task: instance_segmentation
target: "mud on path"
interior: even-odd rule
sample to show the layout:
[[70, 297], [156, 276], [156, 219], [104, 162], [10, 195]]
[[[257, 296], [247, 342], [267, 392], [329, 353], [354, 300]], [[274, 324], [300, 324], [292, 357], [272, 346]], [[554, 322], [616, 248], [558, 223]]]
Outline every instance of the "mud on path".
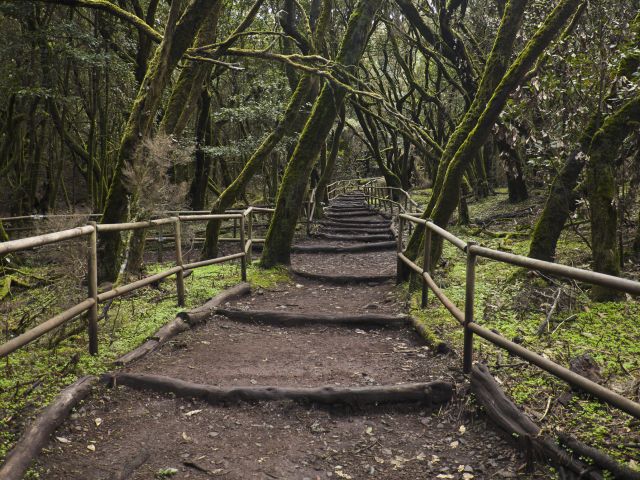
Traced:
[[[349, 478], [353, 479], [506, 478], [520, 477], [524, 461], [484, 421], [477, 418], [464, 393], [459, 358], [434, 354], [410, 328], [363, 328], [315, 325], [291, 328], [235, 322], [217, 315], [203, 325], [180, 336], [124, 371], [168, 376], [199, 383], [222, 386], [369, 386], [445, 380], [454, 383], [459, 391], [453, 402], [436, 411], [413, 405], [357, 408], [334, 406], [327, 408], [284, 401], [213, 406], [201, 402], [121, 387], [99, 387], [59, 430], [37, 465], [43, 479], [151, 479], [155, 478], [300, 479]], [[258, 290], [224, 307], [246, 310], [266, 310], [299, 313], [376, 313], [399, 314], [404, 310], [391, 282], [371, 284], [335, 285], [294, 277], [291, 283], [281, 284], [271, 290]], [[292, 259], [293, 267], [325, 273], [354, 275], [371, 270], [377, 273], [392, 271], [395, 259], [393, 250], [355, 254], [298, 254]], [[331, 243], [316, 239], [312, 243]]]

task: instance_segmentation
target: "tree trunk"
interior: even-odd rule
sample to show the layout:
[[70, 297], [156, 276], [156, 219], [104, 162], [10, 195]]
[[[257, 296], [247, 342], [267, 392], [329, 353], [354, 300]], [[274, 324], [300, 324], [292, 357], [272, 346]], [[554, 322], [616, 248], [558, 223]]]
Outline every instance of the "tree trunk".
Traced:
[[[325, 84], [314, 106], [311, 114], [301, 134], [293, 154], [287, 165], [276, 201], [276, 209], [267, 234], [261, 261], [263, 267], [267, 268], [283, 263], [288, 265], [290, 258], [290, 247], [294, 237], [295, 229], [302, 207], [309, 177], [314, 164], [327, 137], [347, 93], [344, 88]], [[344, 68], [355, 69], [359, 62], [367, 42], [372, 21], [383, 0], [360, 0], [351, 15], [336, 62]]]
[[[580, 6], [580, 0], [561, 0], [556, 8], [549, 15], [533, 37], [529, 41], [492, 93], [491, 98], [486, 106], [474, 104], [482, 111], [469, 134], [455, 154], [446, 170], [446, 175], [431, 215], [433, 222], [440, 226], [446, 227], [458, 203], [459, 188], [462, 177], [469, 164], [490, 135], [492, 127], [498, 119], [510, 95], [522, 82], [537, 60]], [[442, 241], [439, 237], [432, 244], [432, 261], [440, 257], [442, 245]], [[499, 71], [488, 66], [486, 73]], [[512, 0], [505, 14], [505, 18], [514, 2]], [[493, 61], [490, 57], [488, 65]], [[484, 77], [482, 83], [486, 83]]]
[[[219, 0], [193, 0], [187, 7], [184, 13], [179, 17], [181, 1], [173, 0], [162, 42], [158, 46], [150, 63], [129, 116], [119, 148], [113, 180], [108, 194], [102, 219], [102, 223], [117, 223], [127, 220], [129, 190], [123, 177], [123, 169], [126, 165], [135, 164], [138, 147], [149, 135], [166, 86], [175, 67], [187, 49], [192, 43], [199, 26], [217, 4]], [[101, 279], [116, 280], [118, 273], [118, 265], [123, 243], [119, 232], [106, 232], [101, 235], [99, 250]]]
[[574, 190], [584, 166], [584, 157], [580, 150], [572, 153], [553, 183], [543, 211], [534, 228], [528, 257], [554, 262], [557, 243], [568, 217], [575, 210], [577, 197]]
[[[300, 112], [303, 105], [309, 98], [310, 94], [314, 95], [316, 90], [315, 85], [316, 80], [310, 75], [303, 75], [300, 79], [298, 85], [291, 98], [282, 119], [271, 134], [266, 138], [248, 161], [239, 175], [221, 194], [212, 208], [212, 213], [222, 213], [232, 205], [251, 179], [259, 170], [264, 162], [283, 137], [294, 129], [300, 117]], [[218, 249], [218, 238], [221, 224], [221, 220], [210, 220], [207, 225], [205, 244], [203, 248], [203, 258], [216, 258]]]
[[[343, 105], [339, 114], [339, 119], [334, 132], [331, 149], [326, 163], [320, 179], [318, 182], [317, 187], [316, 201], [321, 202], [328, 203], [327, 193], [326, 188], [332, 178], [339, 152], [340, 140], [345, 124], [345, 109]], [[321, 209], [316, 208], [316, 212], [321, 213]]]
[[[449, 139], [444, 151], [441, 156], [433, 186], [433, 192], [422, 218], [430, 218], [440, 194], [446, 173], [451, 160], [462, 145], [469, 134], [473, 131], [484, 108], [488, 103], [508, 67], [508, 62], [513, 50], [513, 46], [522, 21], [528, 0], [510, 0], [504, 11], [500, 27], [495, 40], [493, 48], [486, 64], [482, 79], [471, 106]], [[419, 224], [410, 238], [407, 247], [407, 254], [414, 259], [418, 255], [423, 237], [424, 227]], [[457, 204], [457, 198], [452, 199], [454, 208]], [[407, 275], [409, 270], [404, 270], [403, 275]]]
[[[574, 191], [585, 163], [585, 156], [583, 152], [587, 152], [590, 146], [594, 136], [602, 121], [602, 112], [597, 111], [592, 117], [585, 131], [580, 140], [579, 150], [571, 155], [554, 181], [543, 211], [537, 223], [533, 233], [529, 254], [530, 257], [548, 261], [554, 261], [557, 243], [562, 231], [569, 216], [575, 208], [577, 196]], [[631, 78], [640, 66], [640, 57], [636, 55], [625, 55], [618, 68], [617, 77], [609, 91], [605, 104], [616, 97], [619, 78], [624, 77]], [[629, 47], [638, 48], [640, 41], [640, 13], [634, 20], [632, 27], [634, 34], [634, 39], [630, 42]]]
[[[620, 146], [629, 133], [629, 127], [640, 122], [640, 94], [626, 103], [618, 111], [607, 118], [602, 127], [595, 135], [589, 151], [587, 167], [587, 186], [591, 217], [591, 231], [594, 266], [595, 271], [611, 275], [618, 276], [620, 272], [620, 253], [617, 240], [617, 213], [616, 162]], [[595, 300], [604, 301], [618, 298], [622, 294], [618, 291], [595, 285], [592, 290], [592, 295]]]
[[208, 91], [204, 89], [201, 94], [200, 109], [196, 126], [195, 170], [189, 193], [190, 203], [192, 210], [196, 211], [204, 208], [206, 194], [211, 164], [211, 159], [205, 152], [203, 147], [210, 146], [212, 142], [211, 122], [210, 115], [211, 97]]

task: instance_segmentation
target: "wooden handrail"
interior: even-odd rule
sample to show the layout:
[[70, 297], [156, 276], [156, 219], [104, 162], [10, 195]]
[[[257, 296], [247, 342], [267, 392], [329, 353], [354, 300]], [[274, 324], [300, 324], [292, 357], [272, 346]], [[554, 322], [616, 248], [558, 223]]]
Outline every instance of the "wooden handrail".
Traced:
[[[429, 289], [433, 292], [439, 300], [462, 326], [465, 332], [464, 338], [463, 371], [470, 374], [473, 358], [473, 336], [476, 335], [500, 348], [502, 348], [562, 380], [591, 394], [603, 401], [635, 417], [640, 419], [640, 404], [598, 384], [492, 331], [481, 326], [474, 321], [473, 312], [475, 297], [475, 271], [477, 257], [482, 257], [583, 282], [603, 286], [634, 295], [640, 295], [640, 282], [513, 254], [480, 246], [473, 242], [466, 242], [445, 229], [428, 220], [401, 212], [399, 208], [398, 219], [398, 271], [402, 264], [406, 265], [418, 275], [423, 285], [422, 308], [426, 307]], [[464, 312], [457, 307], [436, 284], [430, 274], [430, 251], [432, 234], [438, 235], [452, 244], [465, 253], [467, 257], [465, 307]], [[424, 262], [422, 268], [406, 256], [403, 250], [402, 235], [404, 222], [423, 225], [425, 229]], [[397, 203], [385, 197], [381, 197], [373, 194], [375, 190], [389, 192], [397, 187], [370, 187], [371, 193], [365, 198], [381, 205]]]
[[[241, 263], [241, 277], [244, 282], [247, 277], [247, 259], [251, 259], [251, 249], [254, 243], [263, 243], [265, 239], [253, 238], [252, 225], [253, 214], [269, 214], [275, 211], [270, 208], [250, 206], [244, 210], [221, 214], [202, 214], [173, 216], [146, 221], [110, 224], [97, 224], [93, 222], [84, 226], [0, 243], [0, 256], [81, 237], [88, 237], [88, 263], [88, 295], [87, 299], [14, 338], [0, 345], [0, 358], [4, 357], [89, 310], [89, 349], [91, 354], [98, 354], [97, 304], [126, 294], [170, 276], [176, 275], [176, 285], [179, 306], [184, 304], [184, 284], [183, 279], [184, 271], [239, 259]], [[176, 263], [174, 267], [102, 293], [97, 294], [97, 238], [99, 233], [143, 229], [161, 226], [173, 223], [175, 229]], [[213, 259], [183, 264], [181, 249], [181, 222], [207, 221], [216, 219], [240, 221], [240, 236], [241, 252]]]

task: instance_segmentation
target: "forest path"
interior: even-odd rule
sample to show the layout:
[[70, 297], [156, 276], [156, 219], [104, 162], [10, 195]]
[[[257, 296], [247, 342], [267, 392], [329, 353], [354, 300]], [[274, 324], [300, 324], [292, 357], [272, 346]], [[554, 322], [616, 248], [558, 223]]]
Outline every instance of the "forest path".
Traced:
[[[298, 479], [322, 479], [513, 478], [524, 461], [482, 420], [475, 418], [463, 395], [456, 395], [451, 403], [435, 409], [413, 404], [358, 407], [343, 406], [317, 407], [286, 401], [218, 405], [120, 386], [113, 389], [102, 387], [57, 431], [56, 436], [38, 462], [42, 479], [151, 479], [155, 478]], [[317, 324], [287, 327], [249, 321], [241, 323], [219, 315], [205, 324], [183, 333], [123, 372], [161, 375], [212, 386], [365, 387], [445, 380], [463, 389], [459, 358], [434, 354], [411, 328], [401, 323], [387, 328]], [[293, 256], [292, 269], [306, 276], [320, 276], [320, 280], [294, 275], [293, 282], [268, 290], [257, 290], [223, 307], [246, 312], [267, 311], [311, 315], [399, 315], [405, 308], [394, 291], [395, 249], [380, 246], [377, 238], [372, 251], [359, 253], [300, 253]], [[358, 236], [373, 235], [393, 239], [387, 219], [367, 210], [361, 197], [354, 195], [339, 198], [331, 207], [318, 236], [339, 236], [344, 238], [320, 238], [300, 244], [306, 247], [345, 247], [365, 244]], [[380, 277], [358, 282], [356, 277], [372, 273]], [[350, 280], [331, 281], [331, 276]]]

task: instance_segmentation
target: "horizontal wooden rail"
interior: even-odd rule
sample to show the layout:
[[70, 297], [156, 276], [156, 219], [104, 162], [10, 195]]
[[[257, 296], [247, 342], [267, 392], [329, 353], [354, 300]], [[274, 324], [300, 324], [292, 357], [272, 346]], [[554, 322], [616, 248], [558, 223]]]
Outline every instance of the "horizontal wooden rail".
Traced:
[[180, 266], [176, 266], [158, 273], [128, 284], [120, 286], [114, 289], [102, 293], [97, 296], [100, 303], [120, 296], [148, 285], [159, 281], [174, 274], [184, 269]]
[[95, 229], [91, 226], [84, 226], [76, 228], [20, 239], [0, 243], [0, 255], [4, 255], [10, 253], [18, 251], [46, 245], [84, 236], [91, 234]]
[[[524, 347], [509, 340], [497, 333], [481, 326], [474, 321], [473, 308], [475, 297], [475, 279], [476, 257], [482, 257], [532, 270], [541, 271], [557, 276], [614, 289], [634, 295], [640, 295], [640, 282], [559, 264], [543, 261], [479, 246], [472, 242], [466, 242], [439, 226], [428, 220], [404, 213], [397, 214], [399, 226], [398, 233], [398, 269], [403, 263], [420, 276], [422, 283], [433, 293], [465, 330], [463, 366], [464, 373], [469, 373], [473, 358], [473, 338], [474, 334], [498, 347], [502, 348], [564, 381], [635, 417], [640, 419], [640, 404], [586, 378]], [[465, 308], [464, 312], [455, 305], [435, 283], [429, 272], [431, 233], [438, 235], [451, 243], [467, 255], [466, 290]], [[402, 237], [403, 223], [405, 221], [426, 226], [425, 248], [424, 252], [425, 267], [420, 267], [403, 253]], [[370, 186], [371, 193], [367, 198], [382, 205], [390, 199], [373, 194], [377, 191], [390, 192], [394, 187], [382, 187]], [[426, 306], [427, 290], [423, 290], [423, 307]]]
[[240, 253], [238, 253], [212, 259], [204, 260], [196, 262], [189, 263], [184, 265], [184, 269], [191, 269], [227, 262], [236, 259], [243, 258], [245, 255], [244, 251]]
[[102, 224], [97, 225], [98, 232], [106, 232], [121, 231], [145, 229], [147, 228], [169, 224], [173, 224], [178, 221], [178, 217], [169, 217], [167, 218], [144, 221], [124, 223]]
[[[0, 255], [56, 243], [71, 239], [82, 237], [88, 237], [88, 298], [82, 302], [47, 320], [24, 333], [0, 345], [0, 358], [8, 355], [68, 321], [85, 312], [89, 311], [89, 337], [90, 353], [97, 354], [98, 350], [97, 323], [97, 304], [116, 298], [154, 283], [176, 274], [176, 287], [179, 305], [183, 305], [185, 295], [183, 277], [186, 270], [227, 262], [239, 259], [241, 263], [241, 277], [244, 282], [247, 277], [246, 271], [247, 259], [251, 259], [251, 250], [254, 244], [264, 243], [265, 239], [252, 237], [253, 216], [259, 214], [270, 214], [274, 212], [273, 208], [249, 206], [247, 209], [219, 214], [199, 213], [192, 215], [180, 215], [186, 212], [174, 212], [179, 215], [169, 217], [137, 222], [109, 224], [92, 224], [71, 229], [0, 243]], [[176, 253], [176, 266], [99, 294], [97, 292], [97, 237], [99, 233], [153, 228], [169, 224], [174, 225], [175, 232], [171, 239], [175, 245]], [[182, 257], [181, 222], [209, 221], [214, 219], [234, 220], [234, 235], [239, 222], [240, 236], [236, 238], [225, 238], [220, 240], [240, 242], [242, 248], [241, 252], [217, 258], [188, 263], [184, 263]]]
[[544, 261], [500, 251], [494, 250], [476, 245], [471, 245], [471, 251], [476, 255], [533, 270], [541, 271], [555, 275], [573, 279], [587, 283], [611, 288], [634, 295], [640, 295], [640, 282], [568, 266]]
[[82, 302], [64, 311], [44, 322], [24, 333], [8, 341], [0, 346], [0, 359], [23, 347], [45, 334], [61, 325], [80, 314], [90, 309], [95, 303], [94, 298], [88, 298]]

